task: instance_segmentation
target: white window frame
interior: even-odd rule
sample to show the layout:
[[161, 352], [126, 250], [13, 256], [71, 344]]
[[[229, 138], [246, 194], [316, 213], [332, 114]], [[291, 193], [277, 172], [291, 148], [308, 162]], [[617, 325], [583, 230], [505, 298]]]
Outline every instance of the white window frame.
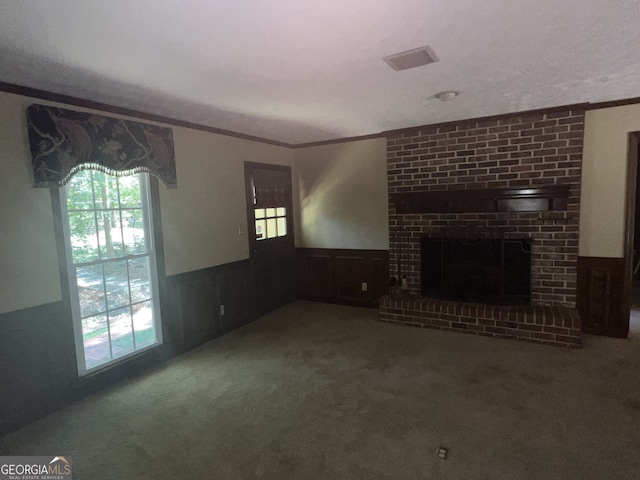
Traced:
[[[76, 265], [73, 261], [69, 220], [67, 208], [67, 187], [60, 188], [60, 203], [69, 286], [78, 372], [80, 377], [92, 374], [128, 360], [150, 350], [161, 346], [163, 342], [161, 317], [159, 297], [157, 259], [153, 223], [153, 209], [150, 191], [150, 179], [148, 173], [139, 173], [141, 196], [145, 241], [147, 245], [147, 253], [143, 254], [125, 255], [116, 260], [125, 260], [148, 257], [150, 270], [149, 274], [152, 293], [153, 320], [156, 342], [87, 369], [85, 357], [79, 294], [77, 286]], [[98, 264], [104, 264], [114, 259], [101, 259], [91, 263]], [[111, 339], [109, 335], [109, 347], [111, 352]], [[117, 211], [123, 212], [120, 204]], [[106, 301], [106, 281], [105, 283], [105, 303]], [[95, 203], [95, 192], [93, 198]]]

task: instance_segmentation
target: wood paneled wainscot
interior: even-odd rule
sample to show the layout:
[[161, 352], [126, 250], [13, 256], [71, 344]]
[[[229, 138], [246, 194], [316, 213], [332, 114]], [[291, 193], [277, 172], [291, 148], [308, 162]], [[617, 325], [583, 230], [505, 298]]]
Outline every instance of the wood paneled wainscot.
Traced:
[[628, 305], [629, 299], [624, 290], [625, 264], [625, 258], [583, 257], [578, 258], [577, 307], [581, 317], [583, 333], [603, 335], [625, 338], [629, 330]]
[[379, 298], [383, 296], [388, 290], [389, 281], [388, 272], [388, 251], [381, 250], [322, 249], [318, 248], [296, 248], [297, 262], [298, 293], [301, 298], [309, 300], [368, 307], [377, 307]]

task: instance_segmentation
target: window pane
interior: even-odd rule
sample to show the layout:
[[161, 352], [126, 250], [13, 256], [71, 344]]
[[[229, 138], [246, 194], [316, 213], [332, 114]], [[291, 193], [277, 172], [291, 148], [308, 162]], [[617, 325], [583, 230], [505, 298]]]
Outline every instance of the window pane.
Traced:
[[122, 216], [125, 251], [126, 254], [133, 254], [146, 253], [147, 249], [146, 248], [143, 211], [140, 209], [133, 210], [122, 210]]
[[274, 218], [269, 218], [271, 219], [267, 219], [267, 238], [274, 238], [277, 236], [276, 223], [276, 219]]
[[152, 295], [149, 277], [150, 267], [148, 258], [136, 258], [138, 259], [129, 260], [129, 275], [131, 298], [132, 303], [150, 299]]
[[70, 212], [68, 216], [69, 220], [70, 239], [73, 263], [81, 263], [98, 259], [98, 238], [96, 234], [94, 211], [88, 211], [86, 212]]
[[76, 273], [80, 307], [80, 313], [83, 318], [89, 316], [106, 311], [104, 284], [102, 269], [102, 264], [79, 267], [76, 269]]
[[274, 217], [275, 215], [275, 208], [267, 208], [266, 211], [266, 216], [269, 217]]
[[266, 238], [266, 221], [264, 220], [258, 220], [255, 222], [256, 226], [256, 239], [261, 240]]
[[104, 209], [117, 208], [119, 207], [117, 182], [117, 177], [104, 174], [103, 172], [97, 171], [93, 171], [93, 176], [95, 200], [95, 209]]
[[122, 232], [120, 228], [120, 220], [118, 211], [111, 210], [107, 211], [97, 211], [96, 216], [98, 223], [100, 246], [100, 252], [101, 258], [106, 259], [120, 257], [124, 255], [124, 248], [122, 238]]
[[111, 358], [106, 314], [102, 314], [82, 319], [82, 332], [86, 366], [88, 369], [110, 360]]
[[69, 211], [76, 210], [88, 210], [93, 209], [94, 202], [91, 181], [91, 171], [87, 170], [86, 171], [82, 171], [73, 176], [67, 185], [68, 191], [73, 193], [67, 196], [67, 208]]
[[[81, 333], [85, 362], [80, 364], [86, 371], [127, 356], [137, 349], [158, 343], [158, 319], [154, 311], [153, 286], [154, 258], [149, 255], [148, 229], [152, 227], [148, 219], [147, 203], [141, 200], [147, 184], [145, 174], [119, 178], [92, 171], [84, 171], [74, 176], [65, 190], [66, 198], [62, 205], [68, 219], [70, 269], [74, 269], [76, 282], [70, 285], [76, 290], [79, 304], [74, 307], [74, 328]], [[135, 255], [135, 258], [123, 259], [123, 255]]]
[[142, 204], [141, 198], [140, 181], [139, 175], [131, 175], [118, 178], [120, 198], [120, 204], [121, 208], [141, 208]]
[[141, 348], [156, 342], [155, 330], [153, 322], [153, 316], [152, 301], [141, 303], [133, 306], [133, 320], [136, 348]]
[[255, 209], [255, 218], [257, 219], [264, 218], [265, 216], [265, 209]]
[[121, 261], [115, 261], [104, 263], [104, 269], [107, 291], [107, 300], [108, 308], [111, 309], [121, 307], [130, 303], [127, 272], [127, 262], [123, 260]]
[[109, 313], [109, 325], [111, 336], [111, 340], [112, 354], [114, 358], [127, 354], [134, 350], [132, 323], [131, 310], [130, 306], [125, 308], [118, 309]]
[[277, 209], [277, 216], [286, 216], [286, 209], [287, 208], [281, 207]]
[[286, 236], [287, 232], [286, 225], [286, 218], [277, 218], [277, 229], [278, 235], [279, 237]]

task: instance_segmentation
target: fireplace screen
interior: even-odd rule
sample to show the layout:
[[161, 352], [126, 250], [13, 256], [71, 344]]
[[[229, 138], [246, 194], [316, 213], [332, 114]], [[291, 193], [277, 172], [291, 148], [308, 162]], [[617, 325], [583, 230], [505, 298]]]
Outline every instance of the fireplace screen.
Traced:
[[421, 238], [421, 289], [423, 295], [437, 298], [493, 304], [525, 304], [530, 302], [531, 274], [531, 239], [451, 238], [425, 238]]

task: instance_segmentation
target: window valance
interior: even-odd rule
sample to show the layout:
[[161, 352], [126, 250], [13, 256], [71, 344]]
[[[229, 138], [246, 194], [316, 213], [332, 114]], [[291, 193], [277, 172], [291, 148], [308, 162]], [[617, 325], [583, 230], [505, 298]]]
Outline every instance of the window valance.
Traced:
[[97, 169], [113, 175], [125, 175], [134, 173], [145, 172], [155, 175], [160, 178], [167, 187], [177, 187], [177, 182], [172, 129], [89, 113], [72, 111], [60, 108], [33, 104], [27, 108], [28, 130], [35, 187], [57, 187], [66, 184], [76, 172], [86, 169]]

